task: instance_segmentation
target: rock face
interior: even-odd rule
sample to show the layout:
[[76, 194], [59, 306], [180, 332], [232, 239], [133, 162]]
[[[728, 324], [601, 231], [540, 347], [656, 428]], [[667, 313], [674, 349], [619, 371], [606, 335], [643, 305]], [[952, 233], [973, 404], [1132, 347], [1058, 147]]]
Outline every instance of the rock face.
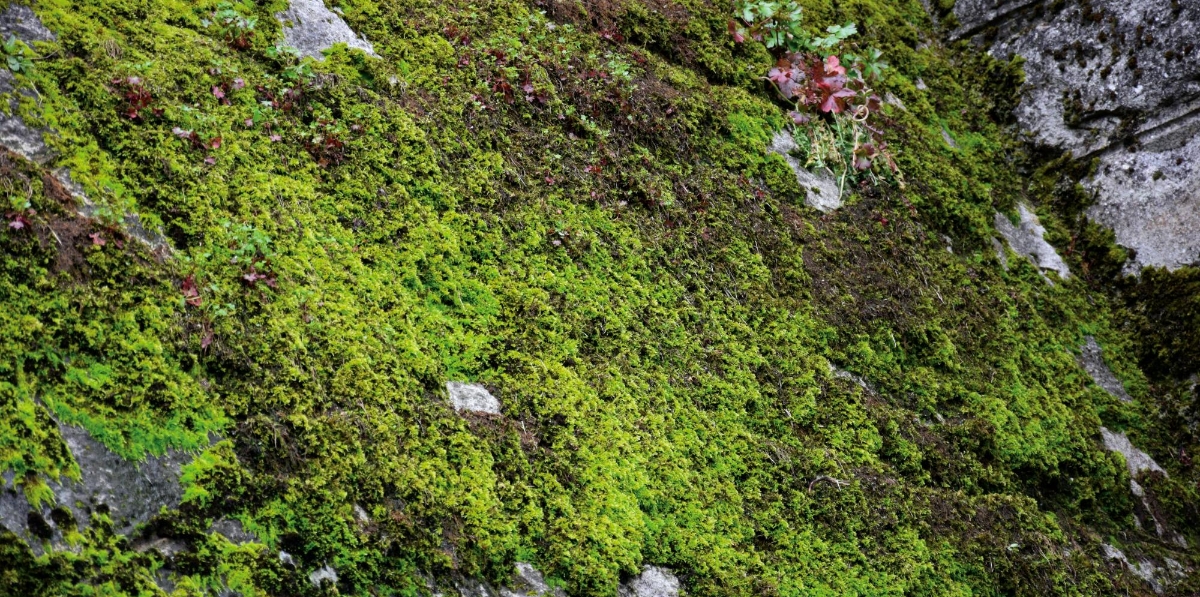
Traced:
[[1136, 480], [1140, 473], [1149, 471], [1161, 473], [1165, 477], [1169, 474], [1147, 454], [1134, 446], [1124, 433], [1115, 433], [1101, 426], [1102, 441], [1106, 449], [1120, 453], [1124, 456], [1130, 476], [1130, 490], [1140, 503], [1140, 507], [1135, 507], [1135, 523], [1142, 529], [1145, 520], [1150, 522], [1156, 535], [1185, 549], [1189, 545], [1182, 535], [1166, 527], [1161, 513], [1156, 510], [1146, 489]]
[[1133, 446], [1127, 436], [1123, 433], [1115, 433], [1101, 426], [1102, 439], [1106, 449], [1121, 453], [1125, 458], [1129, 473], [1132, 478], [1136, 478], [1142, 471], [1156, 471], [1166, 475], [1166, 471], [1151, 458], [1148, 454]]
[[[53, 154], [45, 142], [44, 135], [46, 131], [28, 126], [15, 113], [18, 103], [16, 99], [10, 99], [7, 112], [0, 109], [0, 145], [5, 147], [26, 158], [39, 163], [45, 163], [52, 158]], [[12, 36], [30, 45], [40, 41], [55, 41], [55, 36], [41, 22], [30, 8], [12, 3], [7, 9], [0, 11], [0, 42]], [[0, 94], [7, 94], [15, 91], [27, 97], [37, 97], [32, 90], [25, 88], [18, 89], [13, 74], [6, 68], [0, 68]]]
[[61, 513], [68, 511], [79, 526], [86, 526], [90, 512], [106, 507], [114, 523], [114, 530], [121, 534], [128, 534], [139, 524], [146, 522], [163, 507], [172, 508], [178, 505], [183, 493], [179, 480], [182, 465], [191, 460], [191, 456], [185, 453], [172, 451], [160, 457], [150, 457], [138, 463], [125, 460], [94, 439], [83, 429], [70, 426], [60, 426], [60, 432], [80, 468], [82, 481], [50, 482], [59, 509], [45, 506], [39, 510], [31, 509], [22, 495], [15, 492], [7, 482], [0, 496], [0, 524], [34, 544], [40, 539], [50, 539], [55, 543], [62, 537], [56, 521], [65, 520]]
[[1169, 558], [1163, 558], [1164, 566], [1159, 566], [1153, 561], [1145, 557], [1141, 558], [1135, 563], [1130, 560], [1123, 551], [1109, 544], [1102, 544], [1103, 553], [1107, 559], [1122, 562], [1127, 569], [1135, 576], [1147, 582], [1155, 593], [1162, 594], [1165, 588], [1186, 577], [1186, 573], [1182, 565], [1176, 560]]
[[1081, 348], [1081, 353], [1077, 359], [1080, 365], [1089, 375], [1097, 385], [1124, 402], [1131, 402], [1132, 398], [1126, 391], [1122, 383], [1113, 373], [1104, 361], [1101, 347], [1093, 336], [1086, 336], [1084, 344]]
[[1113, 229], [1119, 244], [1136, 250], [1135, 256], [1127, 265], [1127, 273], [1133, 273], [1147, 266], [1160, 266], [1173, 270], [1196, 262], [1200, 255], [1200, 167], [1200, 125], [1185, 144], [1177, 147], [1169, 146], [1164, 151], [1154, 151], [1149, 144], [1136, 153], [1120, 150], [1105, 154], [1101, 159], [1101, 165], [1088, 186], [1097, 193], [1098, 202], [1088, 210], [1087, 215]]
[[[565, 593], [560, 589], [551, 587], [546, 581], [542, 573], [530, 563], [518, 562], [515, 567], [515, 574], [511, 586], [503, 587], [498, 590], [481, 580], [462, 577], [454, 578], [454, 588], [461, 597], [565, 597]], [[431, 580], [430, 585], [430, 590], [435, 597], [444, 595]]]
[[516, 573], [512, 587], [501, 588], [499, 592], [500, 597], [565, 597], [565, 593], [560, 589], [550, 587], [545, 580], [543, 574], [530, 564], [519, 561], [516, 565]]
[[284, 24], [285, 44], [296, 48], [304, 55], [319, 60], [324, 60], [323, 52], [338, 43], [343, 43], [352, 48], [360, 49], [372, 56], [376, 56], [372, 44], [353, 31], [338, 14], [326, 7], [322, 0], [291, 0], [289, 7], [286, 11], [276, 14], [276, 18]]
[[464, 411], [497, 415], [501, 414], [501, 403], [482, 385], [451, 381], [446, 383], [446, 387], [451, 403], [455, 410], [460, 412]]
[[997, 229], [1015, 252], [1026, 256], [1041, 269], [1057, 272], [1060, 277], [1065, 279], [1070, 277], [1070, 272], [1066, 264], [1053, 247], [1044, 238], [1045, 231], [1035, 214], [1024, 204], [1018, 204], [1019, 222], [1015, 226], [1004, 214], [996, 213], [993, 221]]
[[680, 589], [680, 584], [677, 578], [669, 571], [663, 568], [651, 566], [646, 566], [640, 575], [621, 585], [618, 592], [619, 597], [678, 597]]
[[309, 578], [310, 582], [316, 587], [320, 587], [323, 583], [327, 582], [331, 585], [336, 586], [338, 580], [338, 576], [335, 569], [331, 566], [327, 564], [322, 567], [310, 573]]
[[1174, 0], [1061, 2], [1034, 0], [958, 0], [953, 11], [961, 26], [952, 35], [991, 43], [991, 54], [1006, 57], [1017, 55], [1025, 58], [1026, 83], [1015, 115], [1023, 131], [1038, 145], [1072, 153], [1076, 158], [1097, 157], [1100, 165], [1088, 185], [1096, 194], [1096, 202], [1087, 215], [1113, 229], [1118, 243], [1137, 252], [1127, 271], [1133, 272], [1144, 266], [1161, 266], [1173, 269], [1200, 259], [1200, 174], [1194, 166], [1200, 159], [1200, 50], [1200, 3]]
[[776, 133], [768, 147], [768, 151], [782, 156], [795, 174], [800, 187], [806, 191], [806, 204], [823, 212], [829, 212], [841, 207], [843, 203], [840, 190], [836, 180], [830, 172], [814, 173], [809, 170], [791, 153], [799, 148], [790, 132], [784, 130]]

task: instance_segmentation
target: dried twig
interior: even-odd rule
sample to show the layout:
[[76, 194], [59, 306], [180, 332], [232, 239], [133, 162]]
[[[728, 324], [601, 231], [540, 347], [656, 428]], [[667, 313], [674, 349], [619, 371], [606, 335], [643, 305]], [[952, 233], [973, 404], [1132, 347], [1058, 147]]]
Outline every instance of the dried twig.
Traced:
[[818, 476], [809, 484], [808, 489], [811, 491], [814, 486], [819, 482], [824, 481], [828, 482], [834, 485], [839, 489], [846, 485], [850, 482], [841, 480], [825, 475]]

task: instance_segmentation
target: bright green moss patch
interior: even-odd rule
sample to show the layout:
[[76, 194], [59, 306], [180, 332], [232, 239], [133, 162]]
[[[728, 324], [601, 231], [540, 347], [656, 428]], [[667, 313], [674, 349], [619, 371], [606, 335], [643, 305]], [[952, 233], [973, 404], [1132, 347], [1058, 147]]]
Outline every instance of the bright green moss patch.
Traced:
[[[785, 119], [759, 76], [767, 53], [728, 40], [723, 3], [345, 2], [346, 21], [375, 44], [380, 60], [338, 47], [319, 63], [272, 53], [281, 2], [235, 5], [258, 22], [251, 43], [239, 49], [202, 22], [218, 5], [128, 0], [35, 6], [61, 40], [33, 77], [62, 157], [103, 217], [82, 220], [48, 173], [12, 156], [0, 163], [19, 183], [2, 188], [8, 199], [29, 196], [37, 213], [30, 231], [1, 231], [0, 460], [27, 482], [77, 473], [51, 418], [79, 424], [130, 459], [174, 447], [200, 452], [185, 470], [185, 502], [142, 532], [185, 542], [190, 549], [169, 562], [109, 533], [97, 512], [78, 552], [34, 557], [6, 534], [2, 575], [29, 578], [26, 594], [153, 594], [155, 570], [173, 573], [177, 596], [229, 588], [247, 595], [320, 594], [306, 576], [327, 563], [337, 569], [339, 595], [422, 595], [426, 574], [506, 580], [515, 560], [531, 561], [574, 595], [607, 595], [645, 563], [670, 567], [692, 595], [1106, 594], [1126, 587], [1106, 573], [1094, 529], [1117, 532], [1133, 526], [1124, 470], [1095, 440], [1102, 420], [1141, 424], [1143, 413], [1104, 398], [1073, 360], [1085, 332], [1126, 342], [1105, 301], [1075, 281], [1051, 287], [1021, 258], [1004, 271], [990, 251], [992, 214], [1020, 197], [1016, 148], [997, 121], [1017, 76], [1015, 66], [934, 43], [920, 2], [805, 5], [815, 25], [852, 18], [892, 64], [883, 86], [904, 104], [885, 109], [888, 138], [907, 183], [853, 186], [851, 207], [827, 217], [804, 206], [789, 169], [764, 146]], [[447, 380], [482, 382], [503, 401], [503, 417], [458, 415], [444, 399]], [[161, 261], [119, 228], [126, 211], [162, 228], [176, 252]], [[236, 546], [207, 529], [218, 518], [238, 519], [259, 541]], [[128, 116], [129, 76], [154, 97], [138, 119]], [[959, 140], [958, 150], [945, 146], [943, 126]]]

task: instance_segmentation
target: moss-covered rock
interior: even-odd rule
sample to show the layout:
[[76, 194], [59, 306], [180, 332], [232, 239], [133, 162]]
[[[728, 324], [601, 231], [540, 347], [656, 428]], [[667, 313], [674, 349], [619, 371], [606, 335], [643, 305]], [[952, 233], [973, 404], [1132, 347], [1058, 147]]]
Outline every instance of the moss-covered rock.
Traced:
[[[614, 595], [647, 568], [671, 570], [685, 595], [965, 594], [1074, 595], [1145, 593], [1152, 587], [1104, 551], [1115, 544], [1132, 561], [1195, 563], [1194, 553], [1133, 524], [1137, 509], [1125, 464], [1101, 444], [1102, 424], [1148, 452], [1170, 476], [1140, 479], [1163, 522], [1195, 546], [1196, 470], [1159, 432], [1186, 428], [1159, 413], [1188, 400], [1185, 387], [1160, 402], [1138, 367], [1122, 305], [1076, 276], [1048, 286], [1035, 263], [1013, 257], [1003, 269], [992, 248], [995, 212], [1016, 213], [1035, 163], [1008, 127], [1020, 66], [944, 40], [919, 1], [802, 2], [812, 29], [851, 20], [891, 64], [880, 84], [893, 98], [879, 120], [901, 175], [848, 184], [843, 208], [825, 215], [809, 207], [788, 162], [767, 149], [787, 117], [762, 77], [772, 60], [759, 43], [733, 43], [725, 2], [348, 0], [328, 5], [378, 56], [337, 43], [316, 60], [283, 50], [285, 1], [42, 0], [32, 8], [58, 40], [35, 45], [41, 59], [13, 79], [40, 101], [17, 100], [23, 123], [52, 130], [56, 158], [44, 166], [8, 152], [0, 157], [0, 185], [9, 225], [0, 236], [0, 461], [26, 499], [55, 503], [51, 482], [81, 474], [56, 425], [74, 424], [127, 460], [188, 451], [181, 501], [124, 538], [98, 508], [70, 547], [37, 555], [12, 533], [0, 535], [0, 586], [17, 594], [421, 595], [463, 579], [513, 587], [517, 561], [536, 566], [548, 587], [573, 595]], [[1094, 384], [1076, 357], [1088, 335], [1105, 346], [1105, 361], [1133, 399], [1125, 403]], [[500, 398], [497, 413], [454, 409], [446, 382], [477, 384]], [[134, 240], [125, 223], [129, 213], [171, 242], [170, 257]], [[65, 167], [92, 204], [85, 214], [57, 175]], [[220, 530], [232, 520], [241, 527], [236, 541]]]

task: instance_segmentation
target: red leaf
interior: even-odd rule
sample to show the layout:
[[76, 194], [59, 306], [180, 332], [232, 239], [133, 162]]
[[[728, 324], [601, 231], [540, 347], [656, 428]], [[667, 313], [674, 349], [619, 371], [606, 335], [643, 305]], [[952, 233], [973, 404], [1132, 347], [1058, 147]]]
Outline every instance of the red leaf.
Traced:
[[182, 282], [181, 289], [187, 305], [194, 306], [199, 306], [203, 303], [200, 295], [194, 279], [194, 275], [188, 275]]
[[214, 332], [210, 329], [206, 329], [201, 339], [201, 348], [206, 349], [213, 342], [214, 338]]
[[210, 140], [209, 144], [212, 149], [216, 149], [220, 148], [222, 143], [222, 139], [219, 135]]
[[835, 55], [830, 55], [826, 57], [824, 69], [827, 75], [845, 75], [846, 69], [840, 65], [840, 59]]
[[91, 238], [93, 246], [102, 246], [106, 245], [106, 241], [102, 238], [101, 233], [98, 232], [87, 235]]
[[729, 19], [727, 26], [728, 31], [733, 37], [736, 43], [743, 43], [745, 39], [744, 31], [739, 27], [735, 21]]
[[225, 93], [217, 86], [212, 86], [212, 93], [215, 98], [219, 100], [225, 98]]
[[20, 230], [30, 226], [30, 221], [26, 218], [24, 214], [18, 213], [11, 213], [7, 216], [10, 218], [9, 227], [14, 230]]

